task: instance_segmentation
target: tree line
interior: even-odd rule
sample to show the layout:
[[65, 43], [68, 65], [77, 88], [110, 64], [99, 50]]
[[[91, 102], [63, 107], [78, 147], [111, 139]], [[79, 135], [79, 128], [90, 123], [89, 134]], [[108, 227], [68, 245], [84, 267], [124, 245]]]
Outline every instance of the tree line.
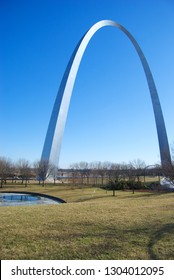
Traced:
[[0, 158], [0, 173], [1, 189], [4, 183], [5, 185], [7, 180], [12, 180], [12, 183], [17, 180], [21, 180], [22, 184], [26, 184], [24, 185], [27, 186], [29, 180], [32, 179], [38, 179], [39, 183], [43, 178], [44, 182], [49, 174], [47, 174], [50, 168], [48, 162], [46, 162], [38, 161], [33, 164], [30, 164], [29, 160], [21, 159], [14, 163], [9, 158], [1, 157]]
[[166, 168], [166, 170], [162, 170], [161, 166], [157, 164], [148, 166], [146, 164], [143, 160], [139, 159], [134, 160], [127, 163], [122, 163], [102, 162], [98, 161], [87, 163], [89, 162], [82, 161], [78, 163], [74, 163], [70, 165], [70, 167], [66, 169], [58, 168], [52, 165], [47, 161], [37, 161], [32, 164], [27, 160], [21, 159], [14, 163], [9, 159], [4, 157], [0, 157], [0, 173], [1, 189], [6, 182], [9, 178], [13, 182], [16, 180], [21, 180], [21, 183], [27, 186], [29, 179], [38, 180], [38, 183], [44, 186], [45, 182], [48, 177], [52, 178], [54, 184], [58, 179], [60, 183], [66, 177], [68, 182], [73, 184], [78, 183], [85, 184], [83, 183], [90, 184], [91, 182], [94, 184], [99, 184], [103, 185], [107, 182], [111, 182], [130, 181], [130, 182], [135, 181], [139, 182], [141, 177], [143, 177], [145, 182], [146, 176], [161, 176], [165, 173], [172, 180], [174, 180], [174, 165], [170, 168]]

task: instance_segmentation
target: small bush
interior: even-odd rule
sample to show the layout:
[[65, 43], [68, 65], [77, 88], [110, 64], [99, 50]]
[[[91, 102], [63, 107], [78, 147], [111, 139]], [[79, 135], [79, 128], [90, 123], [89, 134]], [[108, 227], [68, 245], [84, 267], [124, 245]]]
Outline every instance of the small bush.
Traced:
[[149, 189], [149, 187], [140, 181], [137, 182], [133, 181], [118, 180], [112, 181], [114, 180], [110, 180], [106, 185], [102, 186], [103, 189], [115, 191], [116, 190], [138, 190], [147, 189], [145, 190]]

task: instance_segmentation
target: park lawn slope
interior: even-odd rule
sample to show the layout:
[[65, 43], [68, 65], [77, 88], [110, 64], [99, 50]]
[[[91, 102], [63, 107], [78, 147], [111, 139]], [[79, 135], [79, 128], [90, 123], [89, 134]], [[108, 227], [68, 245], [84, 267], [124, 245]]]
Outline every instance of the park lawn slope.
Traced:
[[59, 190], [60, 197], [64, 199], [70, 200], [71, 195], [76, 192], [78, 199], [68, 203], [56, 205], [23, 206], [1, 207], [0, 240], [0, 255], [1, 259], [174, 259], [174, 193], [146, 193], [136, 192], [134, 195], [130, 192], [117, 192], [114, 198], [111, 192], [106, 193], [105, 191], [97, 189], [78, 189], [76, 190], [68, 188], [64, 194], [63, 190]]

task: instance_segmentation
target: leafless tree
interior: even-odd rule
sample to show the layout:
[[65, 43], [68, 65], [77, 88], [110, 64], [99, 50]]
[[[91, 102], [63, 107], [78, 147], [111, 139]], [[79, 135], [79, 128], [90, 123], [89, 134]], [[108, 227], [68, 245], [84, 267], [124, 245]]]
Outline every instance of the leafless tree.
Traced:
[[2, 189], [3, 184], [6, 183], [7, 178], [12, 175], [13, 176], [12, 172], [12, 168], [13, 166], [10, 160], [11, 159], [8, 159], [4, 157], [0, 157], [0, 173], [1, 187]]
[[84, 179], [87, 178], [87, 184], [89, 184], [90, 171], [89, 167], [89, 163], [84, 161], [82, 161], [80, 162], [71, 164], [70, 167], [73, 178], [73, 182], [75, 182], [75, 178], [79, 178], [79, 177], [81, 178], [81, 182], [82, 184], [84, 183]]
[[108, 175], [108, 171], [111, 167], [111, 163], [107, 161], [103, 161], [105, 162], [98, 162], [97, 170], [98, 168], [98, 173], [101, 179], [101, 182], [102, 186], [104, 184], [104, 180], [107, 176]]
[[140, 181], [140, 176], [143, 176], [144, 174], [144, 170], [147, 165], [143, 160], [139, 159], [135, 159], [135, 160], [129, 162], [131, 163], [129, 163], [132, 168], [133, 171], [134, 169], [134, 173], [136, 177], [138, 182]]
[[162, 172], [163, 174], [166, 178], [167, 179], [172, 182], [174, 183], [174, 162], [173, 160], [171, 164], [168, 164], [168, 163], [163, 166], [162, 168]]
[[[87, 172], [91, 173], [88, 175], [94, 179], [94, 184], [98, 184], [101, 183], [103, 186], [104, 182], [104, 178], [106, 178], [108, 169], [110, 165], [110, 163], [109, 162], [105, 162], [96, 161], [89, 163], [89, 171]], [[100, 181], [99, 180], [100, 178]]]
[[27, 183], [31, 176], [31, 166], [28, 160], [22, 159], [18, 160], [18, 161], [16, 165], [16, 168], [18, 171], [19, 176], [22, 178], [22, 185], [25, 179], [25, 187], [27, 187]]
[[90, 174], [88, 162], [82, 161], [81, 162], [80, 161], [78, 165], [79, 167], [80, 172], [82, 183], [83, 185], [84, 181], [84, 178], [87, 178], [88, 185], [89, 183], [89, 174]]
[[121, 169], [121, 164], [116, 163], [112, 163], [110, 168], [112, 172], [112, 177], [114, 181], [118, 181], [121, 177], [121, 171], [122, 167]]
[[74, 184], [78, 182], [79, 171], [76, 167], [76, 165], [72, 164], [70, 166], [70, 171], [71, 169], [70, 173], [71, 171], [72, 183]]
[[42, 160], [35, 162], [34, 165], [39, 183], [39, 185], [42, 180], [42, 186], [46, 185], [45, 184], [45, 181], [51, 174], [54, 167], [48, 162], [50, 161], [45, 160]]
[[80, 171], [78, 170], [80, 170], [79, 163], [72, 163], [70, 166], [71, 172], [73, 179], [73, 183], [78, 182], [78, 179], [80, 175]]
[[174, 142], [171, 147], [172, 157], [172, 164], [165, 164], [167, 165], [163, 168], [165, 169], [164, 172], [165, 176], [171, 181], [174, 183]]
[[50, 172], [50, 176], [51, 174], [53, 176], [54, 184], [56, 183], [56, 180], [58, 176], [59, 172], [59, 168], [55, 166], [52, 165]]

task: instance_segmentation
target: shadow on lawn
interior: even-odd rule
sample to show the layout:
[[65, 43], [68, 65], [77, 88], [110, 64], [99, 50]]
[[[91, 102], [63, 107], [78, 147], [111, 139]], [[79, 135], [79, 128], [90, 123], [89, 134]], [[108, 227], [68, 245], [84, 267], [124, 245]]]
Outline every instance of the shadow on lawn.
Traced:
[[[87, 252], [87, 258], [92, 259], [110, 259], [114, 258], [119, 259], [144, 259], [146, 255], [148, 260], [160, 260], [164, 259], [169, 260], [174, 259], [174, 250], [172, 244], [173, 239], [174, 241], [174, 223], [167, 224], [156, 230], [153, 230], [153, 226], [150, 228], [145, 228], [145, 227], [133, 229], [123, 229], [116, 226], [107, 226], [100, 225], [97, 230], [93, 229], [93, 224], [84, 220], [83, 225], [84, 232], [70, 237], [75, 238], [79, 240], [83, 239], [83, 243], [85, 247], [85, 255]], [[79, 224], [82, 226], [82, 223]]]
[[[155, 232], [155, 233], [151, 239], [148, 245], [148, 251], [150, 259], [157, 260], [161, 259], [160, 258], [160, 251], [158, 256], [158, 252], [155, 252], [154, 248], [157, 243], [165, 236], [170, 235], [170, 241], [172, 238], [172, 234], [174, 238], [174, 224], [167, 224], [161, 228]], [[174, 259], [174, 249], [171, 254], [169, 259]], [[171, 245], [171, 249], [173, 248]]]
[[[124, 200], [122, 199], [135, 198], [133, 199], [140, 198], [147, 198], [161, 196], [166, 194], [166, 192], [147, 192], [135, 191], [134, 195], [132, 192], [133, 191], [128, 191], [124, 192], [128, 195], [123, 196], [120, 196], [119, 194], [118, 198]], [[116, 198], [117, 196], [117, 192], [115, 196]]]
[[134, 195], [132, 192], [133, 191], [124, 191], [121, 193], [125, 195], [120, 195], [120, 189], [117, 194], [117, 191], [115, 191], [115, 196], [113, 196], [113, 192], [112, 190], [108, 190], [104, 192], [100, 195], [97, 195], [93, 192], [91, 192], [91, 195], [87, 194], [86, 195], [84, 198], [79, 198], [80, 203], [82, 201], [97, 199], [102, 198], [108, 198], [112, 197], [116, 199], [122, 199], [120, 200], [131, 198], [131, 199], [134, 198], [134, 199], [139, 198], [147, 198], [152, 197], [161, 196], [166, 194], [166, 192], [158, 192], [146, 191], [148, 192], [140, 191], [135, 191]]

